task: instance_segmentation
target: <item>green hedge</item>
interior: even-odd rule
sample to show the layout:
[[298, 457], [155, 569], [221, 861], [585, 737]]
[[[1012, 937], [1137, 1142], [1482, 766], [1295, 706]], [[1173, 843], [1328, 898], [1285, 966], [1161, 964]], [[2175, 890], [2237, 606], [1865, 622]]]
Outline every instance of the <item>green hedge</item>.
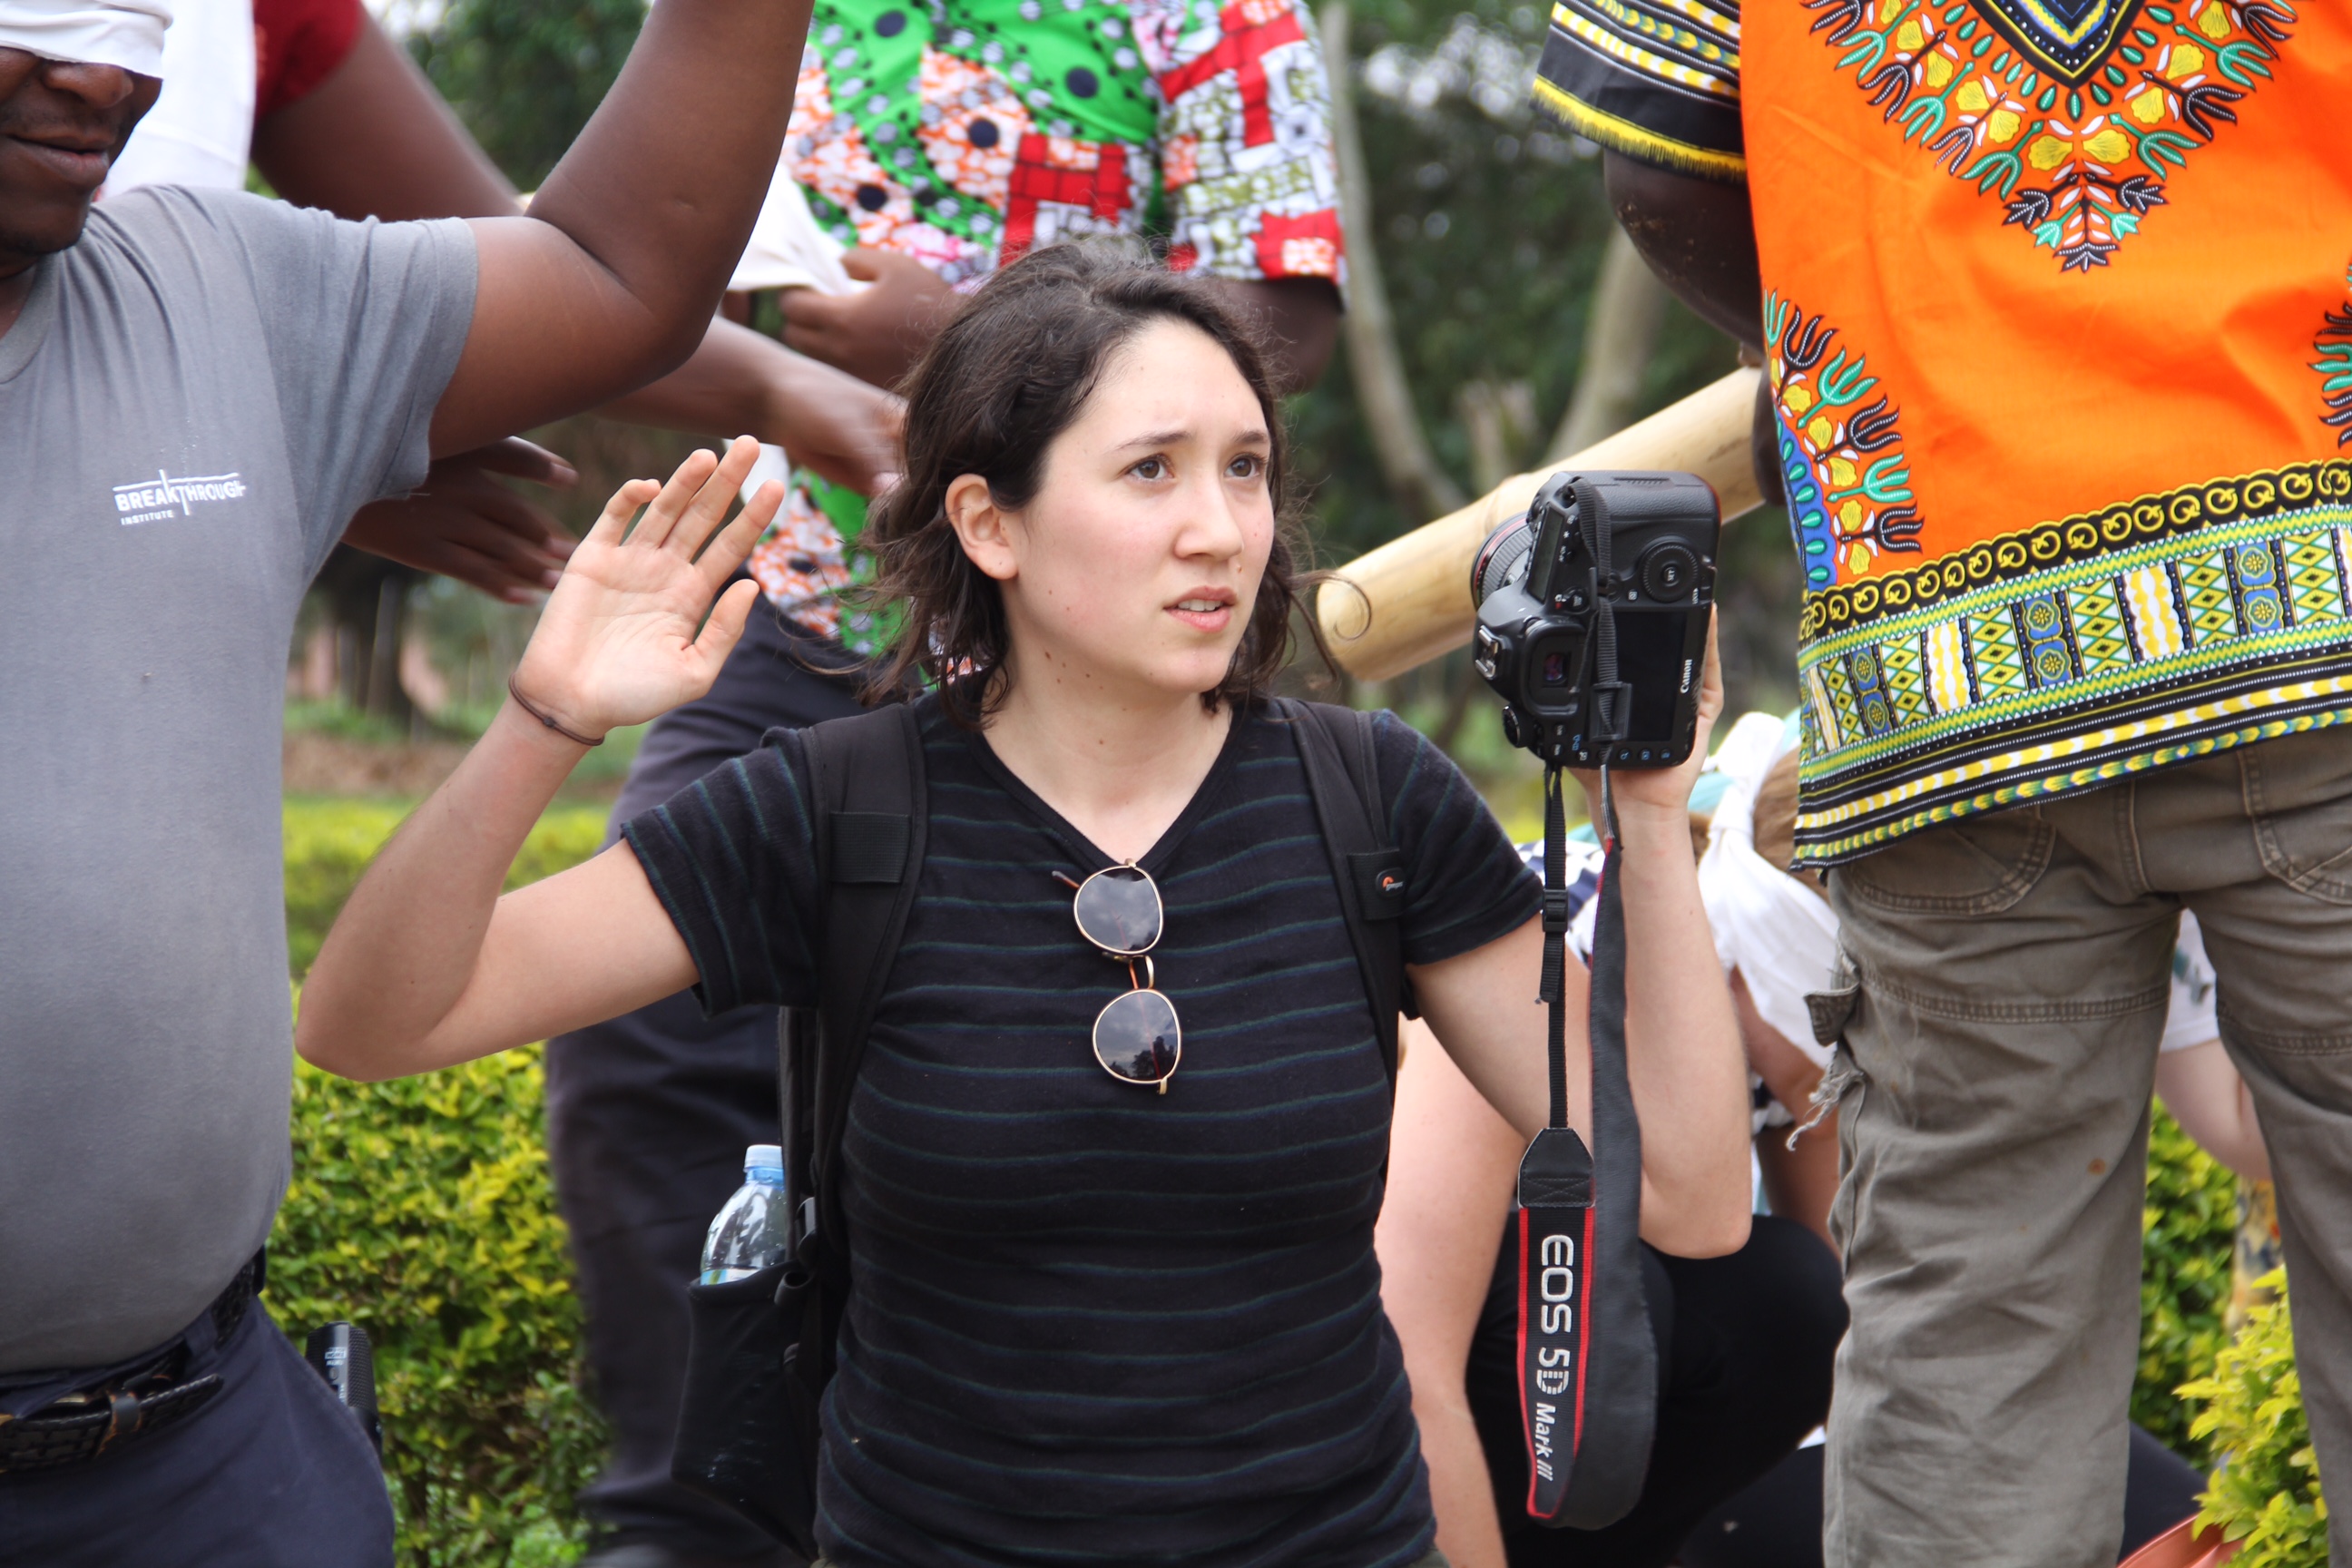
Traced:
[[[293, 1107], [294, 1177], [270, 1241], [269, 1307], [290, 1335], [341, 1317], [361, 1324], [373, 1340], [403, 1568], [549, 1568], [577, 1557], [583, 1531], [572, 1501], [601, 1460], [604, 1432], [580, 1389], [580, 1311], [547, 1165], [539, 1051], [533, 1047], [419, 1078], [376, 1085], [353, 1084], [297, 1064]], [[297, 974], [305, 970], [360, 871], [405, 813], [397, 805], [359, 801], [289, 801], [286, 810], [289, 943]], [[603, 807], [553, 810], [533, 831], [509, 885], [544, 876], [593, 854], [603, 835]]]
[[2219, 1526], [2225, 1539], [2242, 1542], [2236, 1568], [2326, 1568], [2329, 1557], [2327, 1515], [2300, 1395], [2284, 1270], [2264, 1277], [2281, 1294], [2275, 1305], [2253, 1307], [2239, 1338], [2221, 1351], [2210, 1375], [2188, 1384], [2182, 1394], [2205, 1405], [2191, 1430], [2210, 1443], [2220, 1465], [2200, 1517], [2200, 1527]]
[[2208, 1441], [2191, 1431], [2191, 1412], [2176, 1395], [2181, 1385], [2210, 1372], [2227, 1340], [2223, 1321], [2231, 1294], [2232, 1247], [2236, 1218], [2236, 1178], [2200, 1150], [2159, 1105], [2151, 1128], [2144, 1226], [2141, 1353], [2131, 1404], [2131, 1417], [2202, 1469], [2209, 1466]]
[[[601, 1431], [578, 1390], [579, 1312], [546, 1166], [538, 1054], [516, 1052], [450, 1071], [388, 1085], [359, 1086], [298, 1068], [294, 1108], [295, 1180], [272, 1241], [272, 1308], [292, 1331], [340, 1316], [360, 1321], [376, 1341], [390, 1467], [401, 1509], [403, 1568], [533, 1568], [571, 1559], [581, 1531], [570, 1500], [598, 1463]], [[2200, 1416], [2177, 1396], [2182, 1384], [2214, 1374], [2229, 1289], [2236, 1184], [2158, 1110], [2151, 1135], [2145, 1234], [2142, 1352], [2132, 1402], [2133, 1417], [2202, 1467], [2210, 1447], [2233, 1451], [2246, 1444], [2250, 1420], [2216, 1403]], [[405, 814], [401, 805], [364, 801], [290, 800], [286, 808], [288, 922], [292, 973], [304, 973], [357, 876]], [[554, 808], [532, 833], [509, 885], [521, 885], [593, 855], [603, 837], [604, 807]]]

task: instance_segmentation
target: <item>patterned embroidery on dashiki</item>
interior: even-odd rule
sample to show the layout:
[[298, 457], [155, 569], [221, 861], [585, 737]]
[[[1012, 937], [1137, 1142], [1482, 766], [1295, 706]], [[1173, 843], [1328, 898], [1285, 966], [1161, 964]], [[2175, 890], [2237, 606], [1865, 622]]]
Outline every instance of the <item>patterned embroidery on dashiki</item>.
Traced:
[[[1088, 236], [1144, 243], [1164, 230], [1170, 265], [1240, 279], [1316, 277], [1345, 281], [1322, 61], [1303, 4], [1276, 0], [819, 0], [802, 61], [783, 157], [818, 218], [843, 242], [909, 254], [962, 289], [1033, 247]], [[793, 619], [870, 653], [886, 630], [837, 601], [843, 590], [870, 576], [870, 563], [852, 544], [864, 521], [862, 500], [802, 474], [783, 513], [754, 552], [750, 566], [773, 605]]]
[[[2326, 412], [2321, 416], [2323, 423], [2337, 431], [2337, 446], [2352, 444], [2352, 302], [2345, 307], [2328, 310], [2313, 343], [2316, 357], [2309, 367], [2322, 376], [2322, 400]], [[2352, 274], [2347, 274], [2347, 286], [2352, 286]]]
[[1725, 180], [1740, 180], [1745, 169], [1739, 118], [1739, 18], [1736, 0], [1557, 0], [1534, 86], [1535, 102], [1571, 129], [1605, 147], [1663, 166]]
[[1808, 594], [1800, 632], [1800, 677], [1806, 731], [1798, 835], [1804, 859], [1824, 862], [1858, 853], [1912, 828], [2271, 736], [2336, 722], [2352, 710], [2352, 459], [2328, 459], [2179, 489], [2009, 534], [1939, 561]]
[[1767, 291], [1763, 321], [1777, 422], [1776, 433], [1790, 523], [1808, 589], [1819, 590], [1862, 574], [1885, 552], [1916, 553], [1923, 521], [1909, 487], [1909, 469], [1898, 431], [1899, 411], [1879, 386], [1878, 378], [1865, 374], [1865, 357], [1833, 345], [1840, 333], [1816, 315], [1809, 317], [1776, 292]]
[[2063, 273], [2103, 266], [2156, 207], [2166, 205], [2166, 174], [2218, 133], [2271, 71], [2296, 16], [2284, 0], [2177, 0], [2167, 5], [2120, 0], [1802, 0], [1820, 16], [1814, 26], [1873, 103], [1950, 174], [2000, 198], [2009, 224], [2054, 253]]

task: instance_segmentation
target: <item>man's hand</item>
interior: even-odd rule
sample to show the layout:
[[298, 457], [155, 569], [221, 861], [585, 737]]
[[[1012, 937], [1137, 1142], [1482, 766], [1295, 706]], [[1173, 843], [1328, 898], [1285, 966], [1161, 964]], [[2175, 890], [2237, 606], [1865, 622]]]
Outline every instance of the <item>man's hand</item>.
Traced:
[[800, 355], [780, 355], [768, 390], [767, 415], [758, 431], [764, 439], [784, 447], [793, 463], [869, 498], [895, 486], [900, 472], [905, 404], [898, 396], [820, 361]]
[[843, 263], [850, 276], [873, 285], [851, 296], [826, 296], [806, 288], [786, 290], [781, 301], [787, 323], [783, 342], [795, 352], [824, 361], [877, 387], [895, 387], [923, 352], [957, 301], [952, 289], [920, 261], [894, 252], [860, 247], [847, 251]]
[[543, 509], [489, 477], [498, 473], [562, 489], [576, 482], [576, 472], [558, 456], [520, 438], [509, 438], [478, 449], [435, 461], [423, 486], [405, 498], [377, 501], [361, 509], [346, 527], [343, 543], [419, 570], [456, 578], [505, 603], [524, 604], [553, 587], [575, 542]]
[[516, 688], [572, 732], [596, 737], [622, 726], [644, 722], [706, 692], [740, 635], [760, 590], [747, 578], [713, 602], [780, 507], [783, 486], [771, 481], [728, 523], [725, 514], [760, 453], [756, 440], [739, 437], [722, 459], [705, 450], [691, 454], [665, 485], [632, 479], [616, 492], [573, 553], [540, 620], [514, 677]]

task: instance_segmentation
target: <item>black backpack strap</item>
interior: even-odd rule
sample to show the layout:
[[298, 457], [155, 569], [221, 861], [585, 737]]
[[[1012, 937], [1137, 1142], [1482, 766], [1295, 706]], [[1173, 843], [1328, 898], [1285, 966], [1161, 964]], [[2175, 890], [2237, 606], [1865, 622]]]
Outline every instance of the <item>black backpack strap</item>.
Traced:
[[787, 1117], [795, 1116], [815, 1204], [803, 1206], [803, 1224], [819, 1234], [838, 1234], [838, 1184], [833, 1179], [860, 1056], [903, 935], [925, 852], [928, 816], [921, 734], [911, 706], [897, 704], [816, 725], [802, 733], [812, 776], [813, 825], [818, 871], [824, 886], [823, 930], [816, 933], [821, 969], [820, 1000], [814, 1017], [786, 1018], [783, 1045]]
[[1391, 843], [1378, 775], [1373, 715], [1351, 709], [1278, 698], [1273, 702], [1276, 716], [1291, 724], [1370, 1004], [1384, 1064], [1392, 1087], [1398, 1068], [1398, 1016], [1416, 1016], [1404, 967], [1401, 922], [1407, 900], [1406, 871], [1402, 852]]

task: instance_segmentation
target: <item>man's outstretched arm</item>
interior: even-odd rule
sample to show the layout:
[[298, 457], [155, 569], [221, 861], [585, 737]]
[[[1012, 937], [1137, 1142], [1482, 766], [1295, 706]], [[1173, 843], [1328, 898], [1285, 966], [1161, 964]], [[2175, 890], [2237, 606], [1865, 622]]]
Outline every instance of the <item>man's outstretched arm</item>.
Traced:
[[481, 267], [473, 321], [457, 367], [433, 419], [434, 454], [458, 452], [604, 402], [676, 368], [700, 342], [764, 196], [781, 145], [810, 8], [809, 0], [667, 0], [653, 9], [618, 81], [535, 197], [530, 216], [473, 220]]
[[[346, 58], [317, 89], [258, 121], [253, 139], [254, 162], [282, 196], [346, 218], [505, 217], [518, 210], [518, 195], [405, 53], [371, 18], [363, 17]], [[604, 407], [612, 416], [699, 434], [750, 433], [790, 449], [794, 460], [865, 494], [896, 468], [897, 405], [890, 398], [742, 328], [717, 320], [684, 368]]]

